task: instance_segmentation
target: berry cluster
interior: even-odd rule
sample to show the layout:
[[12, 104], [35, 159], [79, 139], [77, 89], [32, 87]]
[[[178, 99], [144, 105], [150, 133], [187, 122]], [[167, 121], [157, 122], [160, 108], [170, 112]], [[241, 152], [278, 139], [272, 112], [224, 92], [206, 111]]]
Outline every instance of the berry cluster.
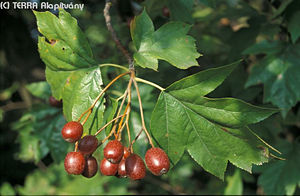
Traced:
[[[63, 139], [68, 142], [75, 143], [75, 150], [66, 155], [64, 163], [65, 169], [69, 174], [82, 175], [88, 178], [94, 177], [98, 170], [98, 163], [96, 159], [93, 155], [96, 149], [114, 134], [115, 135], [115, 139], [108, 142], [103, 150], [104, 157], [100, 163], [99, 169], [102, 174], [107, 176], [128, 177], [133, 180], [136, 180], [144, 178], [146, 174], [146, 165], [151, 173], [158, 176], [162, 175], [168, 172], [170, 165], [169, 159], [166, 153], [160, 148], [154, 146], [150, 136], [145, 126], [143, 116], [142, 109], [140, 108], [143, 125], [143, 128], [133, 141], [131, 142], [129, 137], [129, 147], [124, 147], [121, 141], [121, 133], [126, 124], [128, 132], [128, 136], [130, 136], [130, 132], [128, 124], [128, 120], [130, 112], [130, 103], [131, 97], [130, 92], [131, 83], [134, 82], [134, 76], [131, 72], [131, 78], [128, 87], [124, 94], [125, 94], [123, 103], [128, 94], [128, 103], [123, 115], [119, 115], [123, 106], [121, 105], [117, 117], [105, 125], [93, 135], [87, 135], [83, 137], [83, 124], [85, 123], [95, 104], [94, 104], [85, 112], [81, 116], [78, 121], [72, 121], [65, 124], [61, 132]], [[141, 157], [133, 152], [132, 144], [137, 140], [142, 130], [144, 130], [152, 147], [145, 153], [145, 164]], [[111, 123], [115, 123], [110, 133], [106, 138], [99, 142], [96, 136]], [[79, 123], [81, 119], [87, 112], [88, 114], [83, 123]], [[104, 91], [102, 91], [95, 102], [97, 101]], [[135, 83], [138, 94], [139, 94], [137, 85]], [[125, 116], [128, 118], [124, 121]], [[139, 103], [141, 104], [139, 96]], [[117, 122], [121, 119], [119, 123]]]

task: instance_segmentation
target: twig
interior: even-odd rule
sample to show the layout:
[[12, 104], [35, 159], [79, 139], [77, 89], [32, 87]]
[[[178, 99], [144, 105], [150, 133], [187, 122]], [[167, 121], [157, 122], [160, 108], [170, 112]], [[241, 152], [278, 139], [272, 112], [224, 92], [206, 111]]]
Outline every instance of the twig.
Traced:
[[109, 125], [113, 122], [120, 118], [124, 116], [124, 114], [119, 116], [118, 116], [110, 121], [97, 131], [94, 135], [95, 136], [96, 136]]
[[118, 38], [115, 31], [112, 26], [111, 23], [111, 19], [109, 11], [112, 4], [110, 0], [107, 0], [105, 6], [104, 11], [104, 15], [107, 27], [107, 28], [116, 44], [119, 49], [124, 55], [126, 57], [129, 64], [129, 69], [134, 70], [133, 60], [132, 59], [129, 53], [125, 48]]
[[23, 101], [21, 102], [13, 102], [7, 103], [7, 104], [0, 107], [0, 109], [4, 110], [5, 112], [13, 110], [22, 109], [28, 108], [28, 105]]
[[108, 67], [106, 66], [110, 67], [113, 67], [125, 70], [125, 71], [129, 71], [129, 69], [120, 65], [116, 64], [107, 63], [103, 64], [99, 64], [100, 69], [102, 67]]
[[130, 144], [128, 148], [131, 149], [132, 152], [132, 145], [134, 144], [141, 134], [143, 130], [143, 128], [141, 128], [141, 129], [135, 138]]
[[154, 83], [147, 80], [145, 80], [141, 78], [135, 77], [135, 79], [137, 82], [141, 82], [152, 86], [162, 91], [166, 90], [162, 87]]

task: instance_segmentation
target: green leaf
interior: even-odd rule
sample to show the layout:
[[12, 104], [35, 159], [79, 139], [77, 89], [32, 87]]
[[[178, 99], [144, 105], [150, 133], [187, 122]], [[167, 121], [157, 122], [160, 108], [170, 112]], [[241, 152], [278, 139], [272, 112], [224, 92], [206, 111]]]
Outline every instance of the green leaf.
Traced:
[[284, 45], [285, 44], [279, 41], [269, 41], [265, 40], [255, 44], [244, 50], [242, 54], [261, 54], [259, 53], [268, 54], [275, 54], [279, 52], [281, 52], [282, 48]]
[[[46, 65], [46, 78], [51, 87], [53, 95], [58, 100], [63, 99], [63, 110], [67, 121], [77, 120], [83, 112], [87, 110], [101, 91], [102, 79], [100, 69], [92, 58], [93, 57], [91, 49], [85, 36], [78, 26], [76, 19], [64, 10], [60, 9], [58, 17], [49, 12], [39, 12], [33, 11], [37, 18], [38, 30], [46, 37], [39, 37], [39, 41], [38, 45], [41, 58]], [[104, 104], [105, 100], [101, 99], [96, 105], [84, 126], [84, 132], [89, 134], [96, 131], [103, 121]]]
[[[110, 108], [108, 105], [106, 112], [105, 110], [105, 114], [104, 119], [106, 119], [105, 124], [109, 122], [115, 117], [116, 117], [115, 114], [117, 113], [118, 105], [118, 101], [115, 99], [110, 97], [108, 100], [110, 105], [112, 106]], [[111, 124], [107, 126], [105, 130], [107, 136], [110, 132], [112, 127], [112, 124]]]
[[0, 101], [5, 101], [11, 98], [14, 93], [19, 89], [20, 84], [18, 82], [14, 82], [11, 86], [5, 89], [0, 91]]
[[25, 114], [20, 118], [20, 120], [12, 124], [12, 129], [18, 132], [18, 136], [16, 140], [20, 145], [19, 150], [17, 154], [17, 158], [25, 162], [27, 162], [31, 161], [37, 163], [44, 157], [48, 154], [49, 150], [49, 149], [45, 144], [44, 142], [40, 142], [39, 138], [37, 135], [33, 134], [34, 132], [34, 117], [30, 112]]
[[125, 179], [121, 180], [117, 178], [113, 177], [104, 177], [99, 174], [89, 179], [82, 176], [77, 176], [67, 175], [65, 171], [63, 163], [59, 164], [52, 164], [48, 166], [46, 170], [37, 169], [30, 173], [25, 179], [24, 185], [20, 186], [20, 185], [17, 186], [17, 190], [20, 195], [122, 195], [133, 194], [127, 191], [127, 186], [129, 186], [130, 181]]
[[11, 195], [16, 195], [16, 193], [13, 187], [10, 183], [6, 182], [5, 182], [1, 185], [0, 190], [0, 194], [3, 195], [8, 195], [13, 196]]
[[287, 159], [283, 161], [274, 161], [267, 164], [261, 175], [260, 175], [258, 179], [258, 183], [264, 190], [265, 194], [270, 195], [293, 195], [295, 191], [297, 186], [300, 187], [300, 172], [299, 168], [300, 162], [300, 146], [298, 141], [292, 144], [286, 142], [282, 142], [280, 148], [284, 152], [283, 156]]
[[50, 85], [45, 81], [41, 81], [43, 82], [37, 82], [26, 85], [27, 91], [28, 89], [30, 93], [35, 96], [42, 99], [48, 99], [51, 95], [51, 90]]
[[194, 3], [194, 0], [171, 0], [173, 1], [168, 1], [168, 7], [170, 10], [171, 16], [171, 20], [178, 21], [193, 23], [192, 12], [193, 7]]
[[[210, 98], [193, 96], [191, 97], [187, 97], [183, 95], [179, 97], [174, 96], [181, 101], [183, 105], [190, 108], [198, 114], [204, 117], [209, 120], [227, 127], [241, 127], [250, 124], [256, 123], [261, 121], [268, 117], [274, 113], [278, 112], [278, 110], [271, 109], [259, 107], [252, 105], [240, 100], [232, 98]], [[171, 96], [173, 94], [170, 92]]]
[[[57, 17], [50, 12], [41, 12], [33, 11], [37, 19], [37, 23], [38, 29], [44, 37], [39, 37], [39, 48], [41, 57], [44, 62], [47, 61], [51, 68], [61, 70], [71, 70], [75, 69], [79, 67], [87, 67], [91, 64], [95, 64], [95, 61], [91, 58], [93, 57], [91, 49], [85, 36], [81, 30], [78, 26], [76, 19], [74, 18], [67, 12], [62, 9], [59, 9], [59, 17]], [[51, 43], [46, 42], [45, 37]]]
[[299, 21], [300, 15], [300, 11], [296, 11], [298, 12], [293, 13], [291, 17], [289, 18], [288, 23], [288, 30], [291, 34], [292, 42], [295, 43], [296, 43], [296, 42], [300, 36], [300, 26]]
[[[275, 110], [257, 107], [233, 98], [210, 99], [202, 96], [219, 86], [237, 64], [231, 64], [230, 66], [226, 66], [216, 69], [207, 70], [186, 78], [174, 83], [164, 91], [161, 92], [151, 118], [151, 131], [155, 139], [161, 147], [165, 149], [173, 165], [179, 161], [185, 150], [187, 150], [194, 160], [203, 167], [203, 169], [222, 179], [227, 166], [228, 161], [245, 170], [251, 173], [252, 164], [261, 164], [267, 161], [268, 152], [266, 148], [268, 146], [249, 129], [246, 125], [258, 122], [266, 118], [275, 112]], [[203, 89], [202, 78], [206, 79], [204, 83], [208, 85], [208, 90]], [[213, 78], [213, 73], [216, 73], [216, 78]], [[241, 127], [234, 129], [227, 127]], [[176, 92], [180, 89], [180, 93]]]
[[1, 108], [0, 110], [0, 122], [2, 122], [4, 118], [4, 112]]
[[19, 134], [17, 139], [20, 144], [20, 151], [17, 156], [24, 161], [35, 161], [35, 163], [39, 162], [43, 158], [50, 152], [53, 158], [57, 163], [64, 159], [66, 153], [69, 146], [69, 144], [62, 139], [61, 134], [61, 129], [66, 122], [59, 109], [51, 107], [47, 105], [39, 105], [35, 106], [33, 110], [26, 113], [20, 118], [20, 120], [13, 124], [13, 130], [17, 131]]
[[195, 44], [195, 40], [190, 36], [186, 35], [189, 30], [191, 26], [185, 24], [181, 22], [170, 22], [166, 24], [161, 27], [156, 31], [154, 31], [154, 27], [152, 22], [145, 10], [140, 15], [136, 17], [131, 24], [131, 36], [135, 47], [137, 51], [134, 54], [134, 60], [139, 66], [153, 69], [157, 71], [158, 65], [158, 59], [164, 60], [168, 62], [174, 66], [181, 69], [186, 69], [192, 66], [198, 65], [196, 60], [200, 55], [196, 50]]
[[224, 195], [242, 195], [243, 191], [243, 183], [241, 174], [239, 169], [235, 169], [233, 176], [229, 176], [226, 178], [227, 184], [226, 189], [225, 187]]
[[238, 66], [241, 61], [237, 61], [237, 62], [224, 66], [216, 68], [209, 69], [195, 74], [187, 77], [176, 82], [175, 82], [166, 89], [174, 96], [181, 96], [183, 91], [184, 92], [186, 97], [193, 96], [202, 96], [206, 95], [212, 91], [219, 86], [234, 69]]
[[275, 106], [279, 107], [282, 111], [284, 117], [290, 109], [292, 107], [300, 100], [300, 92], [297, 90], [300, 85], [299, 59], [300, 57], [300, 44], [295, 45], [289, 45], [282, 49], [280, 53], [272, 54], [268, 55], [254, 66], [251, 71], [251, 73], [246, 84], [246, 87], [262, 83], [264, 84], [264, 102], [272, 102]]

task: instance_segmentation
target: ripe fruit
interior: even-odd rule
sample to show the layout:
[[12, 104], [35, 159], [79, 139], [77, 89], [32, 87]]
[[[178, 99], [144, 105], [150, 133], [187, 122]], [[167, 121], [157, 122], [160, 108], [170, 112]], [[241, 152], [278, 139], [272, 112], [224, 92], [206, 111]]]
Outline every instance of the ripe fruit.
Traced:
[[109, 142], [108, 143], [105, 147], [103, 151], [104, 155], [105, 158], [112, 163], [118, 163], [122, 159], [124, 152], [124, 147], [121, 142], [120, 142], [117, 140], [113, 140]]
[[82, 174], [84, 176], [88, 178], [90, 178], [94, 176], [97, 172], [98, 171], [98, 167], [97, 160], [92, 156], [88, 158], [87, 157], [84, 170]]
[[147, 151], [145, 157], [145, 161], [148, 168], [153, 174], [159, 176], [164, 174], [168, 172], [170, 165], [169, 159], [166, 153], [160, 148], [155, 147], [157, 148], [152, 148]]
[[125, 159], [129, 157], [131, 153], [128, 147], [124, 147], [124, 150], [123, 159]]
[[146, 174], [146, 168], [144, 163], [142, 159], [136, 154], [132, 154], [126, 159], [125, 163], [125, 167], [127, 175], [133, 180], [138, 180], [144, 178]]
[[121, 177], [127, 177], [126, 173], [125, 164], [126, 159], [123, 158], [119, 164], [118, 167], [118, 175]]
[[98, 144], [98, 140], [95, 136], [91, 135], [87, 135], [85, 136], [81, 139], [79, 141], [78, 148], [81, 153], [85, 155], [92, 154], [97, 148]]
[[170, 16], [170, 12], [169, 8], [165, 7], [163, 7], [162, 12], [163, 16], [168, 17]]
[[118, 164], [114, 164], [109, 161], [105, 158], [101, 161], [100, 168], [100, 172], [104, 175], [109, 176], [113, 176], [117, 173], [118, 169]]
[[58, 100], [56, 99], [52, 96], [50, 96], [48, 100], [48, 101], [51, 106], [59, 108], [62, 107], [62, 100]]
[[75, 142], [81, 138], [83, 131], [83, 125], [82, 127], [81, 123], [75, 121], [71, 121], [64, 125], [64, 126], [61, 132], [63, 139], [67, 141], [68, 142], [74, 143]]
[[85, 160], [83, 155], [79, 152], [69, 152], [66, 156], [64, 162], [65, 170], [68, 172], [66, 173], [78, 175], [82, 173], [84, 171], [85, 165]]

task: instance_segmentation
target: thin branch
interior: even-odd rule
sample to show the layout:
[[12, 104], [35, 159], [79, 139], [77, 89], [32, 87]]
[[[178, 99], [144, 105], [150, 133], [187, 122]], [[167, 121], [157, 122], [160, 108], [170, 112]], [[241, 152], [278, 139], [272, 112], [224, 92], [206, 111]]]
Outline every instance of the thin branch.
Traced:
[[118, 116], [110, 121], [97, 131], [94, 135], [95, 136], [96, 136], [109, 125], [118, 119], [124, 116], [124, 114], [119, 116]]
[[105, 6], [104, 11], [104, 15], [107, 27], [107, 28], [116, 44], [119, 49], [124, 55], [126, 57], [129, 64], [129, 69], [135, 70], [134, 69], [133, 61], [127, 49], [125, 49], [125, 48], [118, 38], [115, 31], [112, 26], [111, 23], [111, 19], [109, 11], [112, 4], [110, 0], [107, 0]]
[[135, 79], [137, 82], [141, 82], [152, 86], [162, 91], [166, 90], [162, 87], [154, 83], [147, 80], [145, 80], [141, 78], [135, 77]]
[[129, 69], [123, 66], [116, 64], [107, 63], [103, 64], [99, 64], [100, 69], [102, 67], [108, 67], [106, 66], [110, 67], [113, 67], [125, 70], [125, 71], [129, 71]]

